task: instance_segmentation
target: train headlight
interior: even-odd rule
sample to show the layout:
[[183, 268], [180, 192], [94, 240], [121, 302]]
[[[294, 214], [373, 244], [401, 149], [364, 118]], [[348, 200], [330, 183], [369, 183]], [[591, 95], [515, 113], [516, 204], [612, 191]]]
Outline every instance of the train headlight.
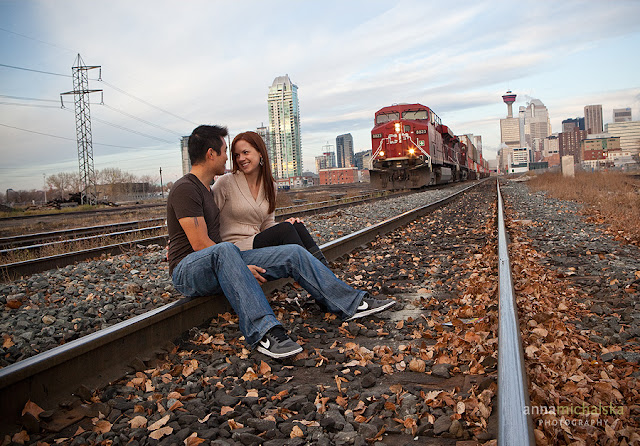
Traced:
[[380, 157], [384, 157], [385, 153], [384, 151], [381, 151], [379, 154]]
[[415, 151], [415, 149], [414, 148], [410, 148], [408, 151], [410, 155], [414, 155]]
[[396, 133], [400, 133], [401, 129], [401, 124], [399, 123], [395, 123], [395, 131]]

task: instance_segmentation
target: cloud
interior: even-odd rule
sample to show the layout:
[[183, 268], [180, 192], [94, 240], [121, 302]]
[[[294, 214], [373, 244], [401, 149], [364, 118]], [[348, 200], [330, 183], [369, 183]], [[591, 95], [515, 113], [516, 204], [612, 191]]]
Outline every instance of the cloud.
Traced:
[[[67, 0], [62, 8], [58, 2], [15, 3], [0, 19], [0, 27], [28, 35], [29, 39], [0, 31], [0, 57], [9, 64], [68, 74], [78, 52], [88, 64], [101, 65], [104, 82], [90, 81], [91, 88], [103, 88], [105, 104], [187, 136], [196, 123], [223, 123], [234, 133], [267, 124], [267, 90], [274, 78], [287, 73], [298, 86], [305, 165], [340, 133], [352, 132], [356, 148], [368, 147], [374, 112], [394, 102], [419, 102], [432, 108], [455, 132], [481, 134], [486, 148], [499, 146], [499, 120], [507, 113], [500, 97], [509, 88], [518, 94], [518, 105], [527, 95], [540, 98], [550, 111], [554, 128], [559, 120], [580, 114], [585, 103], [601, 100], [606, 112], [617, 104], [634, 107], [634, 115], [639, 115], [637, 83], [631, 75], [640, 69], [636, 58], [611, 63], [608, 54], [634, 50], [640, 42], [640, 2], [617, 2], [604, 8], [601, 4], [577, 1], [555, 2], [468, 1], [464, 2], [407, 1], [301, 2], [276, 1], [270, 2], [152, 1], [147, 0], [98, 2]], [[91, 106], [91, 116], [175, 143], [163, 143], [94, 121], [94, 142], [137, 148], [133, 149], [93, 146], [96, 163], [114, 162], [124, 169], [142, 169], [136, 158], [158, 150], [158, 158], [144, 160], [155, 173], [158, 164], [180, 170], [179, 137], [99, 106]], [[0, 128], [4, 161], [10, 166], [23, 167], [25, 153], [39, 170], [61, 159], [74, 160], [76, 143]], [[75, 138], [73, 114], [53, 109], [31, 109], [0, 105], [0, 123]], [[58, 99], [60, 92], [72, 89], [71, 79], [0, 69], [0, 79], [5, 94]], [[110, 84], [187, 120], [177, 119], [111, 88]], [[616, 67], [608, 72], [594, 70], [592, 63]], [[0, 191], [7, 176], [3, 170]]]

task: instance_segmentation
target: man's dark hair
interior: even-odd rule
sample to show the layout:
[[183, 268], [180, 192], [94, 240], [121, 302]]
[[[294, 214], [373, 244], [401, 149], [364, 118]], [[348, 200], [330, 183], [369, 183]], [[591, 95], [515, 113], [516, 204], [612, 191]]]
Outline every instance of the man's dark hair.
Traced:
[[191, 164], [194, 165], [198, 164], [204, 161], [209, 148], [211, 148], [219, 155], [221, 154], [222, 144], [222, 138], [226, 137], [228, 132], [226, 127], [206, 125], [201, 125], [194, 129], [188, 140], [188, 152]]

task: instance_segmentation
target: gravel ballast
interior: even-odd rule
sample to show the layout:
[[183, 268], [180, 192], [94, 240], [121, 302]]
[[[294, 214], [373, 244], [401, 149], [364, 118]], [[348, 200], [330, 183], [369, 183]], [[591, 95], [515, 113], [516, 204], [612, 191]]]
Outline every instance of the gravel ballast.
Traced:
[[[181, 295], [174, 289], [168, 273], [168, 265], [165, 260], [166, 250], [158, 245], [139, 246], [137, 251], [74, 264], [60, 269], [46, 271], [6, 283], [0, 283], [0, 303], [5, 309], [0, 315], [0, 334], [2, 341], [0, 348], [0, 367], [6, 366], [65, 343], [179, 299]], [[458, 190], [469, 186], [470, 182], [436, 190], [430, 190], [402, 197], [354, 206], [307, 218], [306, 224], [319, 245], [414, 208], [443, 198]]]

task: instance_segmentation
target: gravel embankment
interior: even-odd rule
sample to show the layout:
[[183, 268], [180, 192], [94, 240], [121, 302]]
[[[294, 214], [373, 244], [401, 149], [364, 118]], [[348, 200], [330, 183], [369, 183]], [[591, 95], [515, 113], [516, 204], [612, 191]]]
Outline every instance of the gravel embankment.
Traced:
[[[432, 214], [380, 238], [333, 264], [339, 276], [360, 288], [389, 295], [397, 301], [392, 310], [346, 323], [324, 313], [300, 290], [290, 286], [271, 297], [272, 308], [292, 337], [304, 346], [304, 351], [292, 360], [279, 362], [245, 348], [234, 314], [222, 314], [207, 326], [193, 328], [178, 344], [157, 352], [155, 358], [140, 358], [134, 372], [102, 389], [78, 389], [73, 407], [50, 407], [20, 433], [31, 444], [38, 442], [72, 444], [185, 445], [208, 444], [224, 446], [261, 445], [269, 446], [292, 445], [373, 445], [436, 444], [453, 446], [466, 439], [475, 444], [496, 439], [495, 414], [491, 403], [496, 392], [497, 320], [497, 272], [495, 216], [495, 185], [485, 184]], [[63, 426], [56, 422], [80, 411], [85, 418]]]
[[575, 444], [640, 444], [640, 407], [638, 403], [640, 368], [640, 251], [637, 246], [620, 243], [625, 240], [623, 234], [613, 233], [604, 222], [593, 224], [589, 209], [575, 203], [548, 198], [542, 193], [531, 193], [524, 183], [507, 182], [503, 188], [509, 231], [511, 236], [510, 255], [522, 333], [536, 441], [538, 445]]
[[[0, 367], [3, 367], [163, 305], [180, 298], [180, 294], [173, 288], [168, 272], [168, 264], [164, 260], [166, 253], [163, 247], [156, 246], [140, 247], [139, 251], [71, 265], [60, 269], [47, 271], [7, 283], [0, 283], [0, 303], [5, 309], [0, 315], [0, 334], [2, 341], [0, 348]], [[306, 223], [319, 245], [366, 226], [383, 220], [421, 205], [441, 199], [471, 183], [467, 183], [440, 190], [431, 190], [399, 198], [355, 206], [307, 218]]]

